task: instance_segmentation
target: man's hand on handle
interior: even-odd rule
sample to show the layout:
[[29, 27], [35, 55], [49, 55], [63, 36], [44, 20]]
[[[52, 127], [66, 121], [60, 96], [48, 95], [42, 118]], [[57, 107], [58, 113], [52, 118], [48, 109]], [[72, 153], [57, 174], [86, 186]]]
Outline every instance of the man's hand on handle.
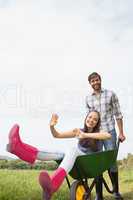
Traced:
[[120, 142], [124, 142], [126, 139], [125, 135], [122, 133], [120, 133], [118, 139], [119, 137]]

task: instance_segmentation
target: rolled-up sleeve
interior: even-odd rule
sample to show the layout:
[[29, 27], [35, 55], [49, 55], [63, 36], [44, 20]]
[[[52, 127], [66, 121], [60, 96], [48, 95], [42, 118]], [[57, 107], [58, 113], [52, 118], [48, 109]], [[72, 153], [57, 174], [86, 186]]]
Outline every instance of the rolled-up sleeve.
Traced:
[[90, 112], [91, 108], [89, 105], [88, 98], [88, 96], [86, 96], [85, 103], [87, 113]]
[[112, 102], [113, 110], [113, 114], [114, 114], [116, 119], [122, 119], [123, 117], [121, 111], [119, 102], [118, 98], [115, 93], [112, 93]]

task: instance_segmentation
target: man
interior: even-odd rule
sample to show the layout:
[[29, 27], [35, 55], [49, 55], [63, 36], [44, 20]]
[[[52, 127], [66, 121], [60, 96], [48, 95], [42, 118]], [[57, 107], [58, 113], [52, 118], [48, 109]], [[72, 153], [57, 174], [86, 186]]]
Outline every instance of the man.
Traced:
[[[115, 93], [112, 91], [104, 89], [101, 86], [101, 77], [98, 73], [94, 72], [88, 76], [88, 80], [93, 90], [86, 98], [86, 107], [88, 112], [92, 109], [94, 109], [100, 112], [101, 120], [101, 125], [100, 129], [108, 132], [111, 133], [112, 137], [110, 140], [103, 141], [104, 149], [108, 150], [112, 149], [116, 147], [116, 143], [117, 137], [115, 127], [115, 119], [117, 124], [119, 133], [118, 137], [121, 142], [125, 141], [125, 136], [123, 130], [123, 123], [122, 116], [118, 99]], [[118, 169], [116, 163], [109, 171], [112, 180], [114, 192], [114, 196], [116, 200], [121, 200], [123, 199], [120, 193], [119, 194], [118, 174]], [[97, 179], [96, 186], [96, 200], [103, 200], [102, 187], [102, 177], [99, 176]]]

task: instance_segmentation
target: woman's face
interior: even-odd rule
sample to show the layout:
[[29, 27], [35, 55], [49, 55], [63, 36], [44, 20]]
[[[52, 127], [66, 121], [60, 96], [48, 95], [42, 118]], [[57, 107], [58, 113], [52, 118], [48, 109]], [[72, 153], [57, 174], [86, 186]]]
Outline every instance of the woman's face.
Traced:
[[85, 122], [87, 127], [89, 128], [93, 128], [97, 125], [99, 118], [99, 116], [97, 112], [90, 112], [88, 116], [87, 117]]

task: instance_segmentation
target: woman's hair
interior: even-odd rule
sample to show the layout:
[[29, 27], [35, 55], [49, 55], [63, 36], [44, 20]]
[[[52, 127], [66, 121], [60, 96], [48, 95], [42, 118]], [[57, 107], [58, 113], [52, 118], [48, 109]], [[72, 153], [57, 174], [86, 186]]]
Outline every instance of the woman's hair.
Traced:
[[100, 128], [100, 120], [101, 122], [100, 117], [100, 113], [96, 110], [91, 110], [87, 115], [84, 121], [84, 126], [83, 131], [85, 132], [89, 132], [88, 129], [87, 125], [86, 124], [86, 120], [88, 116], [91, 112], [96, 112], [97, 113], [99, 118], [97, 123], [95, 127], [94, 126], [93, 131], [90, 132], [99, 132]]
[[[89, 133], [90, 131], [88, 129], [87, 125], [86, 124], [86, 120], [88, 116], [91, 112], [96, 112], [97, 113], [99, 118], [97, 123], [95, 127], [94, 127], [92, 131], [91, 129], [91, 132], [96, 133], [94, 132], [99, 132], [100, 130], [100, 113], [99, 112], [95, 110], [91, 110], [87, 115], [84, 122], [84, 126], [83, 131]], [[89, 140], [89, 144], [91, 148], [94, 152], [97, 151], [98, 151], [98, 149], [97, 140], [95, 139], [88, 139]], [[81, 139], [80, 142], [82, 144], [86, 143], [86, 141], [87, 139]]]

